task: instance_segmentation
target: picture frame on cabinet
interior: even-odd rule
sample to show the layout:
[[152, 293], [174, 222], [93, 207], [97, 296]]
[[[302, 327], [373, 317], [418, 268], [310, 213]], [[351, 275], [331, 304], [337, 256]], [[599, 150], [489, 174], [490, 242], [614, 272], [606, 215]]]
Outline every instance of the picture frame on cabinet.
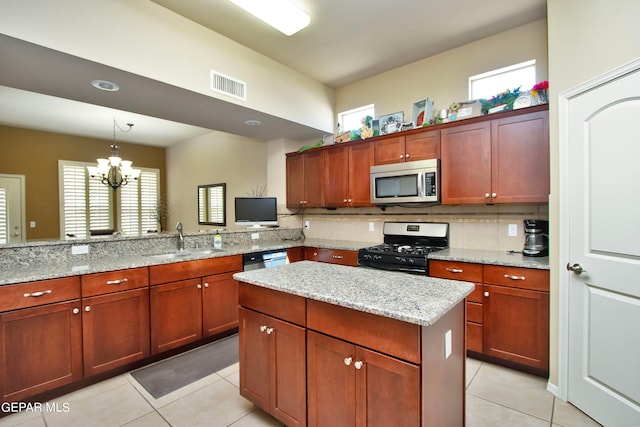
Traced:
[[434, 102], [428, 98], [418, 101], [413, 104], [412, 121], [415, 127], [419, 127], [430, 121], [433, 117], [433, 110]]
[[400, 131], [403, 123], [404, 117], [404, 112], [397, 112], [395, 113], [379, 116], [380, 135], [385, 135], [393, 133]]

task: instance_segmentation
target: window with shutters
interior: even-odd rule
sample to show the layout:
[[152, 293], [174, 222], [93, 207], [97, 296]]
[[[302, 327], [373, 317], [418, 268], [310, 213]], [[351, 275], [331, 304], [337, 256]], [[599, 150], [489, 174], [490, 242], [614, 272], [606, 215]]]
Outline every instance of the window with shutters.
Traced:
[[198, 218], [199, 224], [226, 226], [226, 183], [217, 183], [219, 184], [199, 185], [198, 188]]
[[61, 235], [65, 238], [86, 238], [93, 234], [107, 234], [114, 231], [114, 196], [118, 202], [118, 230], [127, 235], [135, 235], [151, 231], [157, 231], [159, 227], [153, 213], [156, 208], [159, 197], [159, 169], [141, 168], [141, 177], [136, 181], [129, 182], [115, 193], [111, 188], [94, 179], [90, 179], [86, 167], [94, 164], [59, 160], [59, 182], [61, 198], [60, 208], [61, 228]]
[[8, 227], [7, 198], [6, 189], [0, 187], [0, 244], [4, 244], [8, 243]]

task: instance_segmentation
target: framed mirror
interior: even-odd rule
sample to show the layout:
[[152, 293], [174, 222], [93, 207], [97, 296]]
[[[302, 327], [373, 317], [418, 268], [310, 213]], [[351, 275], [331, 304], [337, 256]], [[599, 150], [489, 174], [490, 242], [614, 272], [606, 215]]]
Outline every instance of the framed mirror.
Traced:
[[209, 225], [226, 226], [226, 183], [217, 183], [219, 184], [198, 185], [198, 224], [203, 225]]

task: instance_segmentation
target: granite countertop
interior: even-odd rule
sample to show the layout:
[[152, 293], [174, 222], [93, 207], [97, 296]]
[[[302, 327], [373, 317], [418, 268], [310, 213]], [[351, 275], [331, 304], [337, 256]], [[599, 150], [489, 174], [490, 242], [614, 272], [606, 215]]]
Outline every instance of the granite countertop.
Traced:
[[452, 280], [440, 279], [417, 275], [307, 261], [265, 269], [235, 273], [234, 278], [247, 283], [349, 308], [424, 326], [430, 326], [474, 290], [473, 283]]
[[518, 252], [508, 251], [487, 250], [465, 249], [450, 248], [448, 249], [434, 252], [429, 254], [429, 259], [434, 260], [456, 261], [494, 265], [550, 270], [549, 257], [535, 257], [525, 256]]

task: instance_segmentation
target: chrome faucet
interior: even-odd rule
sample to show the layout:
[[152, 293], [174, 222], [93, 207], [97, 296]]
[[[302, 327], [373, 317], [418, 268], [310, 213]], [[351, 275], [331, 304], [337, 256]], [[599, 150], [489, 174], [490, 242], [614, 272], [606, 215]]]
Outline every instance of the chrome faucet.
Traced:
[[181, 222], [178, 222], [176, 226], [176, 230], [178, 231], [178, 236], [177, 249], [181, 251], [185, 249], [185, 245], [183, 231], [183, 227]]

